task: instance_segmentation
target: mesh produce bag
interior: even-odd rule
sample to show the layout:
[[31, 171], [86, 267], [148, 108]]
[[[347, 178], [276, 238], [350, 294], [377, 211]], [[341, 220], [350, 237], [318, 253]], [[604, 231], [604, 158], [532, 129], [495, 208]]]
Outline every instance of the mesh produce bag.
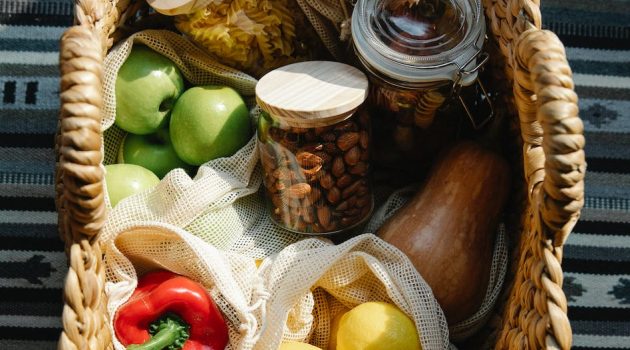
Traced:
[[[257, 192], [262, 181], [254, 137], [244, 147], [231, 157], [217, 159], [200, 166], [194, 179], [181, 169], [172, 170], [156, 187], [124, 199], [114, 209], [108, 204], [108, 216], [100, 238], [104, 242], [109, 315], [114, 315], [119, 306], [127, 300], [137, 285], [137, 277], [150, 269], [163, 268], [188, 276], [206, 286], [229, 322], [230, 334], [230, 349], [248, 349], [252, 347], [259, 320], [254, 315], [259, 279], [255, 274], [254, 260], [277, 252], [298, 239], [298, 235], [279, 229], [267, 219], [263, 200]], [[160, 30], [150, 30], [135, 34], [111, 49], [105, 61], [104, 94], [105, 105], [103, 119], [105, 164], [114, 163], [125, 132], [114, 125], [116, 105], [114, 88], [118, 70], [128, 56], [133, 45], [141, 43], [172, 60], [180, 69], [187, 80], [194, 85], [218, 84], [231, 86], [243, 96], [249, 107], [253, 109], [255, 79], [241, 72], [214, 62], [182, 36], [172, 32]], [[124, 349], [118, 340], [113, 340], [117, 349]]]
[[[165, 269], [188, 277], [198, 282], [207, 289], [221, 311], [228, 325], [230, 343], [226, 349], [252, 349], [260, 320], [258, 306], [251, 300], [257, 300], [266, 293], [261, 278], [257, 275], [255, 261], [240, 254], [221, 251], [182, 229], [171, 225], [147, 223], [125, 228], [109, 240], [105, 246], [106, 282], [105, 289], [108, 295], [108, 313], [113, 316], [121, 305], [127, 301], [137, 286], [138, 276], [156, 269]], [[113, 343], [116, 349], [123, 350], [124, 346], [114, 337]], [[113, 317], [110, 317], [110, 326], [113, 333]]]
[[[165, 176], [156, 188], [125, 199], [109, 212], [103, 235], [105, 241], [111, 239], [111, 235], [132, 224], [142, 222], [165, 223], [185, 228], [219, 249], [239, 252], [255, 258], [261, 258], [276, 252], [298, 239], [299, 235], [279, 229], [266, 218], [264, 202], [257, 192], [261, 183], [261, 174], [258, 168], [258, 152], [253, 137], [248, 144], [231, 157], [216, 159], [201, 166], [193, 179], [181, 169], [176, 169]], [[202, 51], [180, 35], [166, 30], [148, 30], [133, 35], [110, 50], [105, 61], [104, 93], [105, 105], [103, 118], [105, 157], [104, 164], [114, 163], [125, 132], [114, 125], [116, 106], [114, 87], [118, 70], [128, 56], [134, 44], [143, 44], [173, 61], [180, 69], [185, 78], [193, 85], [217, 84], [231, 86], [243, 96], [250, 109], [254, 110], [254, 89], [257, 81], [248, 75], [213, 61]]]
[[266, 315], [262, 325], [260, 338], [254, 349], [276, 349], [284, 339], [311, 343], [323, 349], [328, 349], [331, 321], [336, 314], [368, 301], [382, 301], [395, 304], [415, 321], [423, 349], [448, 349], [448, 332], [445, 318], [430, 289], [405, 255], [397, 249], [371, 234], [363, 234], [336, 246], [324, 239], [307, 239], [291, 245], [278, 254], [266, 260], [261, 267], [267, 289], [272, 292], [266, 303]]

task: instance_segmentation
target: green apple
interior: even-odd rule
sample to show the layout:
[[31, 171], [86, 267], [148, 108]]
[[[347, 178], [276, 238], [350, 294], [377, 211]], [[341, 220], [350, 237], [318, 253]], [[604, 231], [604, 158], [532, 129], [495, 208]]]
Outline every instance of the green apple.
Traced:
[[156, 132], [161, 127], [167, 123], [168, 117], [173, 105], [184, 89], [184, 83], [181, 73], [174, 63], [165, 57], [143, 45], [135, 45], [130, 54], [119, 70], [115, 85], [116, 103], [116, 118], [115, 123], [122, 129], [131, 133], [144, 135]]
[[119, 150], [117, 162], [122, 163], [139, 165], [151, 171], [161, 179], [171, 170], [177, 168], [182, 168], [187, 171], [191, 171], [192, 167], [177, 156], [171, 142], [169, 132], [167, 128], [161, 128], [156, 133], [144, 135], [127, 134], [124, 139]]
[[203, 86], [190, 88], [183, 93], [177, 101], [173, 109], [170, 122], [170, 133], [173, 145], [178, 156], [187, 163], [195, 165], [200, 165], [210, 160], [233, 155], [236, 151], [245, 145], [251, 137], [251, 133], [248, 109], [240, 95], [232, 88], [221, 86]]
[[112, 164], [105, 166], [106, 172], [105, 179], [107, 187], [107, 191], [112, 207], [114, 207], [123, 199], [133, 194], [141, 192], [158, 184], [160, 179], [149, 170], [138, 165], [130, 164]]

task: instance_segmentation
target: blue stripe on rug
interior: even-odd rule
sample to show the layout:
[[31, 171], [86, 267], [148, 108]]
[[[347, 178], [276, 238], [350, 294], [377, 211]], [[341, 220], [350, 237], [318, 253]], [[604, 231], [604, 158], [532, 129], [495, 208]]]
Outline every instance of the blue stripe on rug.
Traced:
[[28, 39], [4, 39], [0, 38], [0, 48], [11, 48], [12, 50], [27, 51], [36, 51], [53, 52], [57, 52], [59, 48], [59, 44], [58, 40], [50, 40]]
[[0, 239], [4, 239], [8, 237], [23, 237], [28, 240], [42, 239], [45, 240], [59, 240], [58, 228], [56, 224], [32, 224], [0, 223]]
[[0, 339], [0, 349], [7, 350], [52, 350], [57, 349], [57, 339], [48, 341], [21, 340], [6, 340]]
[[626, 262], [630, 264], [630, 247], [602, 247], [582, 246], [566, 244], [564, 248], [564, 252], [565, 256], [569, 256], [573, 259], [606, 261], [611, 261]]
[[603, 65], [601, 62], [591, 61], [574, 60], [570, 61], [570, 65], [573, 72], [589, 74], [605, 75], [620, 76], [630, 76], [630, 62], [618, 62], [620, 63], [607, 62]]

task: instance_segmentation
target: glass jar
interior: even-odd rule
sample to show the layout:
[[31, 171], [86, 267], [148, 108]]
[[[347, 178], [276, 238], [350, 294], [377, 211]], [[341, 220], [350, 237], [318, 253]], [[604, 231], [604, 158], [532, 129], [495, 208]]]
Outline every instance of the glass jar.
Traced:
[[291, 231], [308, 234], [332, 234], [353, 228], [366, 220], [373, 209], [373, 200], [369, 175], [370, 171], [370, 117], [359, 108], [367, 96], [368, 81], [364, 74], [355, 68], [336, 62], [313, 61], [294, 64], [277, 69], [261, 78], [256, 87], [257, 101], [262, 110], [258, 123], [258, 145], [262, 166], [268, 209], [274, 222]]
[[[481, 51], [485, 38], [485, 22], [480, 0], [359, 0], [355, 6], [352, 18], [352, 31], [353, 45], [357, 58], [368, 74], [371, 84], [369, 105], [373, 108], [376, 150], [396, 162], [405, 162], [437, 151], [435, 144], [443, 143], [454, 135], [458, 120], [456, 116], [445, 116], [446, 120], [435, 123], [436, 113], [453, 98], [459, 99], [463, 111], [469, 118], [475, 128], [479, 128], [492, 117], [492, 107], [483, 87], [478, 79], [478, 70], [489, 58]], [[480, 92], [479, 96], [473, 94], [478, 101], [465, 101], [461, 89], [467, 89]]]

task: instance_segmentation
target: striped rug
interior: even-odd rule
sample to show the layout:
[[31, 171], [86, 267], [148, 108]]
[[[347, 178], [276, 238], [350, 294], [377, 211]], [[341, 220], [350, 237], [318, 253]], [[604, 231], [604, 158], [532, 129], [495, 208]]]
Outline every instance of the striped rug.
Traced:
[[[67, 0], [0, 0], [0, 350], [53, 349], [60, 330], [61, 290], [66, 269], [63, 247], [57, 236], [53, 197], [53, 133], [55, 129], [58, 104], [58, 39], [66, 26], [72, 23], [72, 2]], [[585, 1], [571, 0], [543, 0], [544, 26], [555, 31], [567, 46], [580, 100], [581, 115], [585, 121], [589, 170], [586, 181], [586, 202], [582, 218], [567, 243], [565, 253], [565, 290], [570, 303], [569, 313], [574, 331], [574, 349], [630, 349], [630, 0]]]

